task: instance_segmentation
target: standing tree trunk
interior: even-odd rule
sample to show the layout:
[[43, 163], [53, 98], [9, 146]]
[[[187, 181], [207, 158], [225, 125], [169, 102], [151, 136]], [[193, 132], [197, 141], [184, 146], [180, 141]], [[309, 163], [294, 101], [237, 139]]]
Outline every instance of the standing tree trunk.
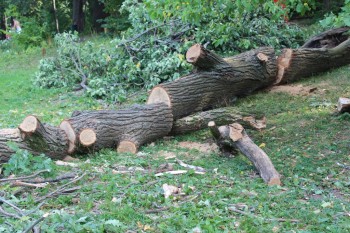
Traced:
[[108, 16], [108, 15], [109, 14], [105, 13], [104, 8], [105, 8], [104, 3], [103, 3], [98, 0], [90, 0], [90, 10], [92, 18], [91, 17], [92, 22], [92, 26], [94, 31], [97, 32], [103, 32], [104, 29], [102, 27], [103, 22], [100, 21], [102, 20]]
[[82, 32], [84, 29], [85, 16], [83, 11], [83, 7], [85, 2], [85, 0], [73, 0], [73, 19], [72, 30], [75, 31]]

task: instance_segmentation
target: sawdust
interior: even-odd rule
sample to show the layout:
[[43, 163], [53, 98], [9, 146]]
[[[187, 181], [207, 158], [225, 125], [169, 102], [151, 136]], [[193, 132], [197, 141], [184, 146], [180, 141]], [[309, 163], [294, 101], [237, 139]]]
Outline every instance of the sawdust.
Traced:
[[300, 84], [301, 85], [286, 85], [274, 86], [268, 90], [269, 92], [274, 93], [287, 93], [294, 96], [301, 95], [309, 95], [309, 94], [314, 92], [317, 91], [317, 88], [315, 87], [304, 86]]
[[180, 142], [178, 145], [183, 148], [190, 149], [190, 150], [193, 149], [197, 150], [202, 153], [208, 153], [208, 154], [212, 152], [216, 152], [218, 149], [217, 145], [214, 143], [200, 143], [196, 142], [184, 141], [185, 142]]

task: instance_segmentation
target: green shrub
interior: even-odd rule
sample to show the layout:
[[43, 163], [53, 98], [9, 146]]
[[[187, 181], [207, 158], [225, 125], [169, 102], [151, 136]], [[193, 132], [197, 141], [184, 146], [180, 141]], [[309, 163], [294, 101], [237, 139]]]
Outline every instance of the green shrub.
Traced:
[[332, 13], [328, 14], [324, 19], [320, 21], [321, 26], [325, 28], [332, 27], [350, 26], [350, 0], [345, 0], [344, 6], [341, 9], [341, 10], [338, 15], [336, 15]]
[[208, 44], [208, 48], [222, 54], [232, 54], [262, 46], [272, 46], [278, 49], [285, 47], [297, 47], [304, 39], [302, 30], [295, 26], [286, 24], [283, 17], [285, 13], [280, 6], [271, 2], [260, 4], [259, 0], [252, 1], [249, 5], [244, 1], [231, 1], [227, 0], [211, 1], [207, 4], [200, 0], [192, 1], [190, 5], [179, 0], [155, 1], [149, 1], [125, 0], [121, 8], [122, 13], [129, 15], [129, 21], [132, 26], [110, 42], [108, 46], [100, 46], [92, 42], [80, 43], [77, 35], [65, 33], [56, 36], [57, 54], [56, 58], [48, 58], [41, 61], [39, 69], [34, 82], [41, 87], [66, 87], [73, 89], [86, 78], [87, 93], [97, 98], [102, 98], [112, 101], [124, 101], [129, 91], [136, 88], [145, 88], [149, 89], [160, 83], [178, 78], [188, 72], [190, 68], [184, 58], [185, 51], [195, 43]]

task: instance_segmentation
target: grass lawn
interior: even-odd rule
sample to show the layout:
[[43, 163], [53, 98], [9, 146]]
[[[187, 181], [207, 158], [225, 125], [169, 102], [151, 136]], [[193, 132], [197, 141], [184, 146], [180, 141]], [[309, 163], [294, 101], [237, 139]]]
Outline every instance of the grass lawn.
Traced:
[[[182, 136], [166, 138], [142, 147], [137, 155], [117, 153], [109, 149], [80, 156], [76, 167], [58, 166], [42, 157], [27, 164], [30, 168], [17, 168], [30, 174], [46, 166], [53, 170], [45, 176], [52, 177], [69, 172], [74, 172], [78, 175], [86, 174], [80, 179], [65, 188], [78, 188], [72, 192], [65, 192], [47, 197], [45, 202], [35, 201], [68, 182], [64, 180], [39, 188], [17, 187], [5, 182], [0, 187], [0, 197], [9, 200], [25, 211], [33, 210], [41, 203], [40, 207], [27, 217], [17, 219], [9, 217], [0, 218], [0, 232], [16, 232], [24, 229], [45, 213], [51, 214], [40, 223], [42, 232], [350, 232], [350, 114], [338, 115], [334, 111], [339, 96], [350, 97], [350, 67], [346, 66], [337, 70], [304, 80], [295, 84], [304, 86], [295, 93], [261, 91], [253, 95], [241, 99], [235, 104], [240, 110], [266, 115], [268, 128], [260, 132], [247, 129], [248, 134], [269, 156], [282, 177], [282, 187], [266, 186], [256, 173], [252, 164], [242, 155], [230, 158], [222, 157], [214, 148], [209, 129]], [[34, 51], [28, 54], [0, 56], [0, 128], [14, 128], [29, 114], [37, 115], [42, 121], [56, 125], [75, 110], [103, 108], [103, 103], [86, 97], [80, 93], [71, 93], [63, 89], [45, 90], [34, 87], [31, 82], [40, 58], [40, 51]], [[183, 169], [176, 161], [175, 157], [187, 163], [205, 168], [206, 174], [197, 174], [192, 171], [179, 175], [154, 176], [171, 165], [174, 170]], [[162, 187], [164, 183], [182, 188], [178, 193], [165, 199]], [[9, 205], [1, 204], [7, 212], [15, 213]], [[307, 93], [309, 88], [318, 88], [311, 93]]]

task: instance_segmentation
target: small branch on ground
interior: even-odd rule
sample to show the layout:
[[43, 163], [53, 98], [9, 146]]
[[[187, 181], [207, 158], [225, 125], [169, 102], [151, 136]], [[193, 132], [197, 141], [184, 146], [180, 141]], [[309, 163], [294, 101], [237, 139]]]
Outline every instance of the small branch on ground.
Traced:
[[55, 194], [59, 192], [63, 192], [65, 189], [65, 187], [80, 180], [81, 179], [87, 174], [85, 173], [84, 172], [81, 176], [61, 186], [56, 189], [55, 191], [51, 192], [48, 194], [42, 197], [35, 200], [36, 203], [40, 202], [48, 198], [53, 196]]
[[49, 216], [49, 213], [45, 213], [42, 217], [33, 222], [30, 226], [23, 231], [23, 233], [27, 233], [31, 231], [36, 225], [42, 221], [47, 217]]
[[0, 183], [3, 182], [13, 181], [18, 180], [25, 180], [36, 177], [37, 176], [42, 173], [47, 172], [49, 172], [49, 170], [43, 170], [39, 171], [31, 175], [22, 177], [16, 177], [12, 178], [0, 179]]

